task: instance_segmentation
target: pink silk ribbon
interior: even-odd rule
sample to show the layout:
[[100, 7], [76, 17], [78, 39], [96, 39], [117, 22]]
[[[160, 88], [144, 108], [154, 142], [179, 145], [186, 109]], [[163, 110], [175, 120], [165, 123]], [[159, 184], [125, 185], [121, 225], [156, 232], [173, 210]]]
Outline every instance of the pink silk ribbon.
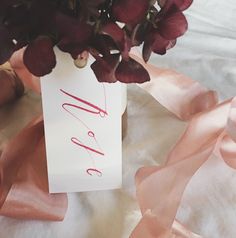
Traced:
[[[32, 121], [4, 147], [3, 151], [0, 151], [0, 215], [16, 218], [27, 219], [34, 219], [58, 221], [63, 220], [67, 209], [67, 194], [49, 194], [46, 161], [46, 156], [43, 119], [42, 116], [32, 120]], [[22, 63], [23, 51], [17, 51], [11, 61], [11, 65], [15, 72], [22, 80], [25, 86], [39, 93], [40, 93], [40, 86], [39, 79], [31, 75]]]
[[224, 160], [230, 166], [236, 169], [236, 98], [224, 102], [219, 104], [217, 100], [217, 96], [215, 92], [209, 91], [194, 81], [173, 71], [167, 70], [160, 70], [150, 65], [143, 64], [145, 68], [149, 71], [152, 81], [141, 86], [170, 111], [183, 120], [190, 119], [187, 129], [168, 155], [164, 164], [159, 166], [144, 167], [138, 170], [136, 177], [137, 196], [140, 206], [142, 214], [142, 218], [132, 233], [130, 238], [172, 238], [176, 237], [183, 238], [187, 238], [202, 237], [191, 232], [175, 220], [176, 214], [186, 187], [197, 170], [213, 155], [218, 156]]
[[48, 188], [45, 147], [43, 121], [41, 117], [34, 120], [15, 137], [11, 140], [3, 151], [0, 158], [0, 214], [3, 215], [16, 218], [51, 220], [63, 220], [67, 207], [67, 196], [64, 194], [49, 194]]
[[[144, 64], [137, 54], [131, 56], [143, 64], [151, 76], [151, 81], [140, 86], [149, 93], [160, 103], [180, 119], [190, 121], [187, 129], [166, 158], [165, 164], [158, 166], [146, 167], [139, 169], [136, 175], [137, 197], [142, 213], [142, 218], [130, 236], [132, 238], [199, 238], [202, 237], [188, 230], [175, 219], [185, 188], [195, 173], [212, 155], [219, 156], [231, 167], [236, 168], [236, 120], [236, 99], [232, 99], [219, 104], [216, 93], [203, 87], [198, 83], [187, 77], [170, 70], [159, 69], [149, 64]], [[49, 195], [48, 193], [44, 135], [42, 118], [31, 122], [26, 128], [9, 143], [0, 156], [0, 209], [0, 214], [13, 217], [22, 218], [54, 220], [60, 220], [64, 217], [67, 206], [67, 198], [65, 194]], [[39, 85], [35, 78], [27, 75], [23, 68], [17, 65], [16, 72], [20, 75], [26, 77], [24, 83], [39, 92]], [[14, 59], [10, 62], [14, 65]]]

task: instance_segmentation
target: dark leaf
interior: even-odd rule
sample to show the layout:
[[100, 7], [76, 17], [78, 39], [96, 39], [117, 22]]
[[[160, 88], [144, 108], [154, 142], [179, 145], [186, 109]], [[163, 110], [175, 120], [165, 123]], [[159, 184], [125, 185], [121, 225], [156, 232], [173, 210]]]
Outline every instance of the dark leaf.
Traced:
[[41, 36], [29, 44], [24, 53], [23, 59], [25, 65], [32, 74], [39, 77], [50, 73], [55, 66], [56, 64], [56, 58], [55, 54], [53, 50], [53, 46], [54, 46], [50, 38], [45, 36]]
[[144, 67], [139, 63], [133, 59], [131, 58], [128, 59], [130, 60], [122, 60], [116, 70], [115, 75], [118, 81], [125, 83], [143, 83], [147, 81], [150, 81], [150, 77], [148, 73]]
[[91, 65], [91, 67], [95, 74], [99, 82], [106, 82], [113, 83], [117, 81], [116, 77], [115, 76], [115, 71], [119, 63], [120, 58], [120, 54], [112, 54], [106, 57], [96, 57], [96, 61]]
[[112, 11], [113, 17], [115, 17], [117, 21], [119, 21], [128, 24], [136, 24], [146, 17], [150, 4], [149, 0], [115, 0], [112, 7]]

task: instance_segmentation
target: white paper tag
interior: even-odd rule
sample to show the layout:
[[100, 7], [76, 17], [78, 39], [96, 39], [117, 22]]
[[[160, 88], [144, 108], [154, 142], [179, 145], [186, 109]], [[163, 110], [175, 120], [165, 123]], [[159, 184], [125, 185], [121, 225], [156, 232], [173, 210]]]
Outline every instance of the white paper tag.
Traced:
[[[49, 187], [50, 193], [74, 192], [113, 189], [120, 188], [122, 183], [122, 150], [121, 127], [121, 84], [99, 83], [89, 65], [83, 69], [79, 69], [74, 66], [73, 61], [69, 55], [61, 52], [57, 51], [57, 65], [51, 74], [41, 78], [41, 83], [43, 106], [45, 129], [46, 147]], [[88, 62], [91, 64], [92, 60]]]

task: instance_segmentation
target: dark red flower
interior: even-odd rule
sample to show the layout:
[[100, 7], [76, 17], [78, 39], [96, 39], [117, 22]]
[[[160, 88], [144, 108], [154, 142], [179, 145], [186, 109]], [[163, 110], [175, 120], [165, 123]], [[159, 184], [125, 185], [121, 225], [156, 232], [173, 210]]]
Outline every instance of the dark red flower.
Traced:
[[[30, 72], [37, 76], [42, 76], [51, 72], [55, 66], [56, 60], [53, 48], [56, 44], [59, 49], [70, 54], [75, 60], [84, 51], [88, 51], [94, 56], [96, 60], [91, 66], [98, 80], [102, 82], [112, 82], [119, 81], [127, 83], [137, 82], [141, 83], [151, 79], [144, 67], [134, 60], [129, 57], [129, 52], [133, 46], [141, 46], [143, 43], [143, 57], [146, 62], [152, 53], [163, 54], [175, 45], [177, 38], [183, 35], [187, 29], [187, 21], [182, 11], [188, 8], [191, 4], [193, 0], [79, 0], [75, 1], [61, 0], [0, 0], [0, 63], [3, 63], [11, 57], [12, 53], [22, 47], [27, 46], [24, 55], [24, 62]], [[156, 8], [155, 3], [159, 3], [160, 9]]]
[[139, 63], [133, 59], [132, 58], [124, 59], [123, 58], [120, 62], [121, 57], [120, 54], [111, 54], [108, 56], [103, 57], [95, 56], [96, 60], [91, 66], [99, 82], [108, 82], [113, 83], [117, 81], [119, 81], [125, 83], [142, 83], [148, 81], [150, 81], [150, 77], [148, 73], [144, 67]]
[[183, 35], [186, 31], [188, 27], [187, 21], [182, 11], [191, 5], [192, 0], [161, 0], [157, 2], [163, 8], [158, 12], [154, 11], [151, 19], [152, 23], [147, 26], [145, 36], [143, 50], [143, 57], [145, 61], [148, 61], [152, 52], [162, 55], [166, 53], [167, 50], [171, 48], [176, 44], [177, 38]]

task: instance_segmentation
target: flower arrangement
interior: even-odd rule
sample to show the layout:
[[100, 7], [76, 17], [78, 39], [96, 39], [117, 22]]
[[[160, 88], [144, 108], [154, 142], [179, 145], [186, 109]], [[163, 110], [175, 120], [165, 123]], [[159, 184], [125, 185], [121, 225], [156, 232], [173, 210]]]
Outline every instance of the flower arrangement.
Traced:
[[75, 61], [84, 52], [88, 52], [96, 59], [91, 66], [99, 82], [114, 82], [118, 81], [126, 83], [142, 83], [150, 80], [149, 74], [143, 66], [129, 56], [129, 53], [132, 47], [142, 45], [143, 50], [142, 55], [145, 62], [149, 60], [152, 52], [162, 55], [176, 44], [176, 39], [184, 34], [187, 29], [187, 20], [182, 12], [191, 5], [192, 0], [0, 0], [0, 64], [5, 63], [12, 55], [16, 51], [26, 46], [23, 58], [25, 65], [32, 74], [36, 76], [43, 76], [50, 73], [56, 65], [56, 56], [53, 49], [55, 45], [62, 51], [70, 54]]

